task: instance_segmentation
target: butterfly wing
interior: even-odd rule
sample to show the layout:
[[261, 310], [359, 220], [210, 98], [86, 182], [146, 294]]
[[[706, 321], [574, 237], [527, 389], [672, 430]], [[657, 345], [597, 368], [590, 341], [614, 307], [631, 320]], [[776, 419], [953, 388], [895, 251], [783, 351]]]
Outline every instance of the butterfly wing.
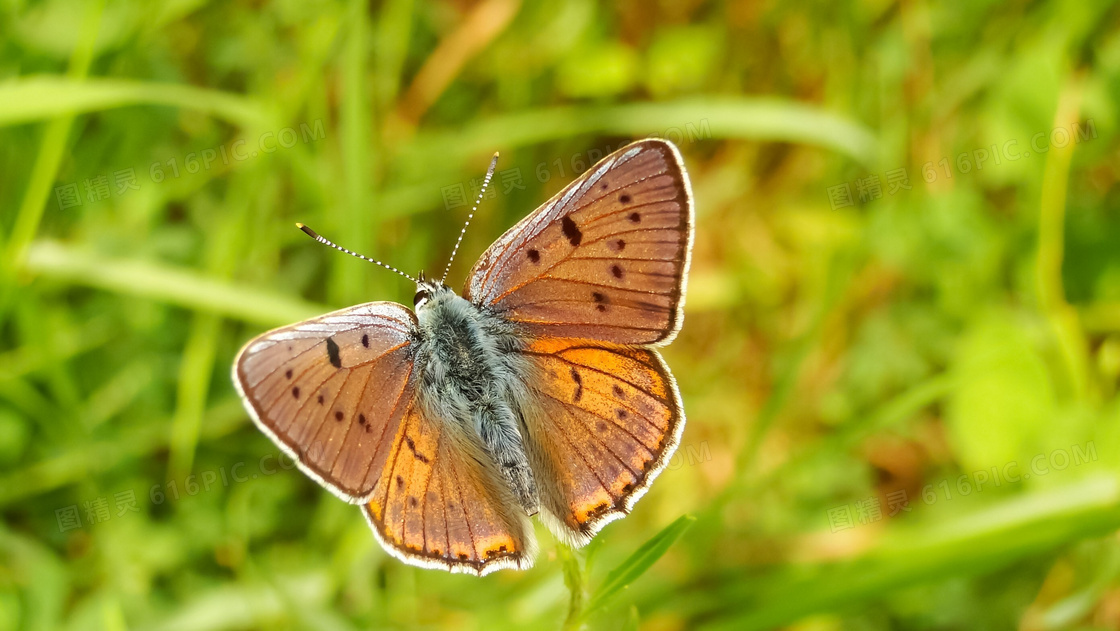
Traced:
[[234, 362], [233, 381], [257, 426], [295, 460], [303, 471], [339, 497], [351, 503], [363, 503], [371, 495], [414, 393], [410, 381], [413, 365], [410, 349], [416, 319], [411, 311], [395, 303], [375, 301], [265, 333], [245, 345]]
[[542, 515], [552, 516], [544, 522], [559, 537], [576, 546], [586, 544], [603, 525], [626, 515], [667, 463], [678, 445], [685, 419], [680, 397], [674, 380], [656, 349], [609, 347], [582, 340], [537, 339], [522, 352], [531, 366], [538, 404], [526, 424], [531, 462], [541, 491]]
[[263, 334], [245, 345], [234, 364], [234, 382], [258, 426], [296, 461], [303, 471], [347, 502], [360, 503], [380, 542], [390, 553], [411, 564], [481, 574], [504, 567], [529, 568], [535, 555], [535, 543], [524, 519], [506, 508], [517, 504], [508, 490], [493, 482], [500, 479], [473, 438], [421, 413], [412, 381], [414, 313], [395, 303], [381, 302], [357, 306]]
[[369, 503], [363, 507], [367, 520], [384, 548], [400, 559], [414, 565], [482, 575], [506, 567], [525, 569], [531, 566], [536, 553], [536, 545], [526, 515], [516, 512], [517, 502], [477, 440], [452, 424], [435, 421], [415, 402], [407, 410], [389, 459]]
[[667, 344], [680, 328], [693, 231], [693, 205], [689, 182], [678, 152], [671, 142], [652, 139], [634, 143], [608, 156], [497, 240], [480, 259], [469, 275], [466, 298], [522, 325], [527, 335], [587, 339], [616, 344], [638, 345]]

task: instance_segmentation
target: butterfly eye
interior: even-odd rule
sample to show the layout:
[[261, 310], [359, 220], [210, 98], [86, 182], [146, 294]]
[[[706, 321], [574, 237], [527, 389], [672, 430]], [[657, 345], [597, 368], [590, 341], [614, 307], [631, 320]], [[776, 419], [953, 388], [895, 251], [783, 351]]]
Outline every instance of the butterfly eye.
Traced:
[[429, 292], [426, 290], [420, 290], [415, 294], [414, 299], [414, 307], [418, 305], [422, 301], [429, 299]]

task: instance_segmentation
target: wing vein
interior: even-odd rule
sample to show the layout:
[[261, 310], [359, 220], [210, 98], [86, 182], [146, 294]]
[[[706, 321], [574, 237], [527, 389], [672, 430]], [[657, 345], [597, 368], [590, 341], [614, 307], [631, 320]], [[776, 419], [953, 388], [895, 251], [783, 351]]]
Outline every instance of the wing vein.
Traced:
[[[427, 532], [426, 511], [428, 503], [428, 493], [430, 489], [432, 478], [436, 472], [434, 464], [430, 468], [429, 474], [424, 487], [422, 498], [420, 519], [422, 538], [422, 550], [428, 550], [427, 537]], [[434, 462], [440, 452], [440, 445], [442, 441], [442, 431], [436, 436], [436, 443], [432, 458]]]
[[[619, 463], [633, 474], [637, 480], [642, 476], [628, 464], [603, 441], [596, 436], [594, 431], [585, 423], [581, 420], [576, 419], [592, 438], [596, 442], [608, 453], [610, 453]], [[592, 416], [597, 417], [616, 426], [618, 424], [603, 416], [585, 408], [577, 406], [577, 409], [582, 410]], [[546, 392], [545, 395], [566, 407], [568, 403]], [[635, 438], [638, 445], [645, 449], [643, 445]], [[629, 434], [626, 430], [620, 427], [625, 433]], [[604, 487], [609, 493], [611, 489]]]
[[[467, 514], [466, 506], [463, 500], [462, 487], [459, 482], [461, 476], [456, 475], [455, 478], [457, 493], [459, 500], [459, 504], [463, 514], [463, 522], [465, 525], [469, 536], [471, 540], [471, 546], [473, 555], [481, 561], [483, 560], [479, 558], [477, 542], [475, 538], [470, 524], [470, 520]], [[453, 461], [449, 461], [449, 464], [456, 469], [456, 473], [458, 473], [458, 468]]]
[[[348, 425], [345, 433], [342, 439], [339, 450], [331, 464], [329, 470], [333, 472], [339, 458], [346, 448], [348, 438], [355, 424], [356, 424], [352, 416], [348, 421]], [[371, 366], [367, 373], [367, 377], [357, 397], [359, 409], [363, 397], [372, 376], [373, 370]]]
[[[610, 490], [599, 475], [597, 471], [592, 467], [584, 454], [579, 450], [571, 439], [562, 432], [558, 432], [564, 439], [583, 463], [587, 469], [598, 482], [601, 488], [603, 488], [610, 496]], [[571, 413], [564, 409], [567, 414], [571, 417]]]
[[[376, 444], [375, 452], [367, 464], [366, 470], [362, 478], [364, 482], [368, 478], [370, 469], [377, 460], [385, 441], [385, 436], [390, 426], [400, 404], [400, 401], [408, 387], [413, 370], [413, 366], [410, 362], [408, 372], [402, 382], [402, 387], [396, 398]], [[404, 417], [402, 414], [400, 423], [404, 423]], [[388, 481], [385, 486], [388, 486]]]
[[[578, 213], [604, 198], [608, 194], [630, 186], [638, 185], [651, 178], [666, 175], [672, 177], [672, 173], [663, 167], [655, 172], [636, 179], [623, 186], [616, 187], [593, 198], [583, 200], [587, 193], [579, 197], [575, 206], [576, 198], [567, 198], [586, 183], [576, 179], [569, 186], [569, 190], [560, 194], [539, 210], [539, 220], [530, 220], [527, 225], [527, 236], [504, 248], [503, 253], [497, 257], [486, 272], [480, 286], [484, 293], [491, 293], [486, 289], [492, 277], [504, 271], [513, 259], [516, 252], [520, 252], [528, 242], [536, 238], [553, 222], [562, 215]], [[607, 177], [614, 169], [642, 155], [640, 148], [637, 154], [626, 160], [614, 159], [614, 163], [600, 173], [594, 181]], [[660, 151], [654, 150], [654, 155], [661, 157]], [[500, 299], [490, 301], [492, 305]], [[588, 224], [594, 221], [593, 217]]]
[[[599, 395], [615, 402], [624, 407], [638, 418], [644, 421], [653, 429], [658, 433], [665, 431], [656, 425], [649, 419], [644, 416], [637, 408], [625, 402], [609, 396], [605, 392], [588, 388], [584, 386], [588, 391]], [[631, 437], [636, 443], [640, 447], [652, 456], [655, 455], [639, 438], [615, 420], [598, 413], [580, 407], [590, 414], [610, 423]], [[545, 396], [561, 401], [556, 397], [544, 392]]]
[[[322, 421], [317, 429], [310, 443], [312, 447], [318, 442], [320, 434], [323, 432], [324, 428], [329, 427], [330, 422], [326, 412], [342, 397], [350, 378], [353, 374], [353, 369], [347, 369], [346, 373], [343, 378], [343, 382], [337, 391], [337, 395], [332, 400], [332, 405], [324, 407], [325, 412]], [[310, 404], [311, 398], [310, 393], [303, 405]], [[329, 473], [330, 469], [324, 469], [325, 472]]]
[[[669, 401], [657, 394], [647, 390], [636, 384], [620, 377], [612, 373], [605, 371], [573, 361], [562, 356], [558, 353], [546, 353], [524, 350], [523, 349], [522, 353], [543, 357], [554, 357], [572, 366], [578, 366], [592, 371], [618, 380], [629, 385], [635, 389], [660, 402], [668, 406], [672, 405]], [[603, 347], [570, 347], [561, 352], [566, 352], [572, 350], [589, 349], [603, 351]]]

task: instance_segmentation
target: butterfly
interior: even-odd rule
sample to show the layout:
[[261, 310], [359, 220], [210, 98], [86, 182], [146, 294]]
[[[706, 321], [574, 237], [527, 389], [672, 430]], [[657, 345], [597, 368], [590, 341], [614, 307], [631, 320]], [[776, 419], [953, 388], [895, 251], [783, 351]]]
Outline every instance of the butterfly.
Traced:
[[[417, 282], [413, 310], [392, 302], [369, 302], [265, 333], [244, 345], [233, 365], [233, 382], [256, 425], [298, 463], [301, 470], [343, 500], [360, 506], [378, 541], [390, 554], [411, 565], [482, 575], [501, 568], [531, 568], [537, 548], [530, 517], [536, 515], [557, 538], [574, 547], [585, 545], [604, 525], [628, 514], [672, 456], [686, 421], [676, 382], [655, 347], [667, 345], [680, 330], [694, 230], [693, 201], [688, 177], [676, 146], [665, 140], [649, 139], [632, 143], [606, 157], [499, 238], [474, 265], [461, 296], [444, 283], [450, 263], [439, 281], [399, 274]], [[300, 225], [307, 234], [332, 247], [357, 256]], [[488, 185], [496, 163], [496, 154], [482, 186]]]

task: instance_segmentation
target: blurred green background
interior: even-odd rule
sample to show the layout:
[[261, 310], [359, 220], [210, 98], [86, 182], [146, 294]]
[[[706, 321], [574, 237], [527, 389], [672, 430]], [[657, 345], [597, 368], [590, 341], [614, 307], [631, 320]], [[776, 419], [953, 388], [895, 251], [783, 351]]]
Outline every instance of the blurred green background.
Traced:
[[[338, 629], [392, 628], [893, 629], [1120, 629], [1120, 150], [1120, 8], [1109, 2], [816, 1], [797, 7], [771, 2], [281, 1], [2, 1], [0, 11], [0, 629]], [[300, 475], [248, 421], [227, 375], [237, 347], [264, 329], [370, 299], [408, 302], [414, 287], [391, 274], [313, 243], [292, 226], [295, 221], [411, 272], [442, 267], [492, 152], [501, 151], [498, 173], [451, 274], [455, 286], [488, 243], [596, 160], [629, 140], [654, 135], [677, 142], [691, 175], [697, 203], [697, 233], [684, 331], [664, 353], [679, 382], [689, 417], [680, 452], [630, 517], [605, 529], [589, 550], [571, 554], [540, 529], [542, 553], [534, 569], [475, 578], [404, 566], [380, 550], [359, 513]]]

